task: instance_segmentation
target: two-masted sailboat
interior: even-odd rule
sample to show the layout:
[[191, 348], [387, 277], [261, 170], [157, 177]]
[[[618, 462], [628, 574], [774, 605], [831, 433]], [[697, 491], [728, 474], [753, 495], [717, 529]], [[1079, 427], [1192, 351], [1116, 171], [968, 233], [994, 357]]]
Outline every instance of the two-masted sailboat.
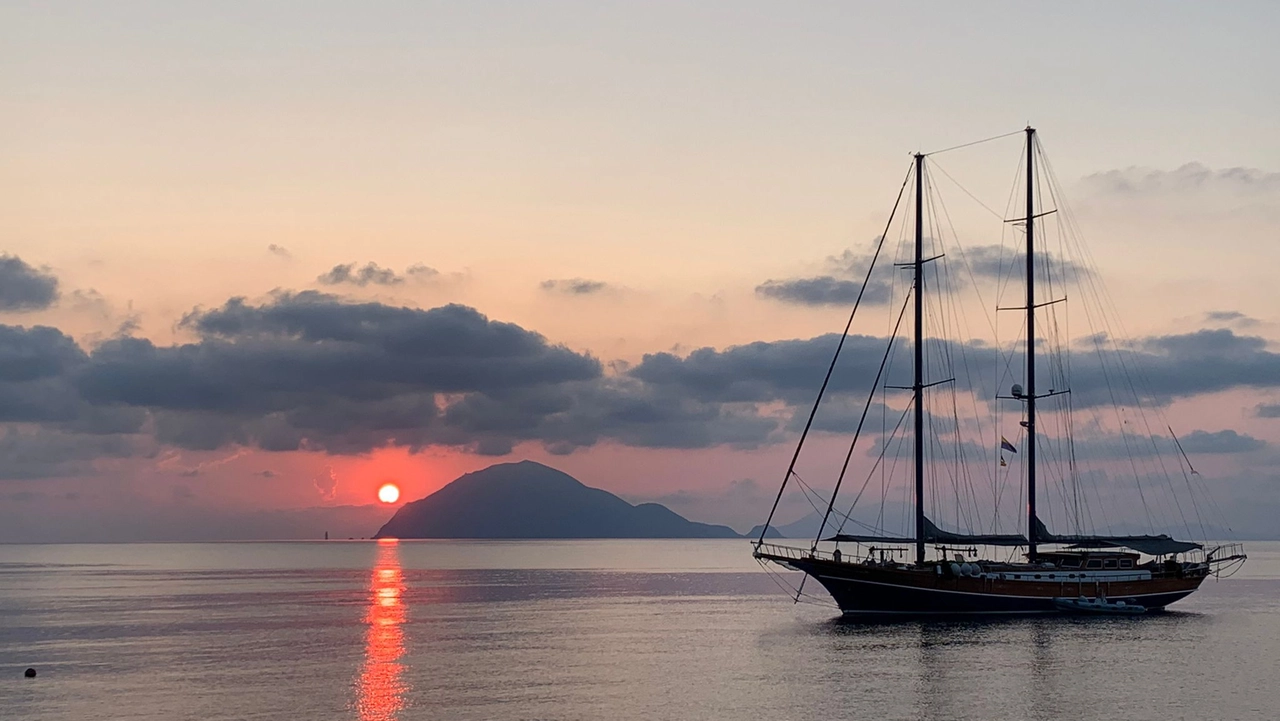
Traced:
[[[1100, 530], [1095, 519], [1080, 510], [1082, 471], [1070, 421], [1056, 421], [1054, 436], [1040, 431], [1041, 403], [1054, 403], [1057, 418], [1072, 414], [1071, 391], [1064, 375], [1070, 364], [1038, 358], [1039, 344], [1050, 344], [1049, 351], [1069, 349], [1071, 344], [1040, 339], [1037, 328], [1038, 313], [1059, 331], [1051, 311], [1066, 299], [1037, 295], [1037, 282], [1070, 265], [1039, 246], [1040, 224], [1064, 202], [1036, 166], [1041, 153], [1034, 128], [1025, 129], [1024, 195], [1009, 203], [1019, 217], [1002, 221], [1025, 241], [1023, 256], [1003, 267], [1006, 279], [1021, 275], [1022, 287], [1014, 310], [1021, 316], [1017, 342], [998, 349], [1006, 376], [1020, 381], [973, 407], [993, 409], [1012, 404], [1018, 409], [1017, 446], [997, 432], [987, 440], [996, 448], [988, 455], [993, 483], [1018, 485], [1019, 506], [1025, 489], [1025, 514], [1015, 525], [995, 512], [980, 521], [969, 513], [970, 532], [944, 530], [926, 516], [926, 478], [945, 465], [953, 486], [972, 502], [978, 497], [960, 481], [978, 462], [960, 457], [951, 464], [925, 455], [947, 444], [963, 452], [964, 444], [955, 436], [982, 424], [957, 422], [945, 442], [938, 443], [932, 407], [926, 408], [928, 392], [949, 385], [954, 406], [955, 378], [926, 378], [926, 349], [931, 342], [945, 347], [937, 356], [953, 355], [946, 348], [983, 348], [983, 344], [960, 346], [926, 336], [927, 292], [948, 293], [952, 281], [925, 270], [942, 256], [936, 235], [929, 238], [935, 255], [925, 256], [926, 232], [938, 227], [925, 221], [933, 202], [926, 195], [928, 154], [916, 154], [851, 314], [766, 524], [753, 545], [756, 559], [807, 574], [796, 591], [797, 599], [809, 577], [824, 587], [846, 615], [893, 615], [1097, 613], [1137, 613], [1162, 609], [1194, 592], [1207, 577], [1236, 569], [1246, 559], [1240, 544], [1206, 542], [1210, 530], [1221, 532], [1222, 526], [1205, 526], [1195, 495], [1175, 506], [1187, 529], [1198, 524], [1203, 533], [1198, 541], [1178, 540], [1164, 533], [1133, 533], [1133, 526], [1113, 521]], [[819, 494], [801, 480], [795, 468], [837, 366], [897, 210], [910, 181], [914, 182], [914, 223], [902, 221], [903, 261], [894, 265], [913, 271], [900, 308], [889, 306], [898, 322], [886, 348], [833, 491]], [[888, 388], [910, 391], [911, 401], [901, 412], [899, 428], [910, 414], [911, 430], [898, 445], [900, 455], [911, 458], [913, 518], [898, 534], [885, 532], [883, 523], [861, 521], [835, 507], [876, 393]], [[1137, 390], [1128, 403], [1111, 389], [1110, 400], [1126, 407], [1112, 417], [1095, 415], [1089, 429], [1095, 437], [1123, 437], [1123, 451], [1173, 441], [1178, 473], [1161, 464], [1154, 468], [1167, 475], [1166, 491], [1185, 481], [1189, 491], [1197, 477], [1171, 428], [1168, 436], [1151, 432], [1149, 419], [1135, 432], [1129, 415], [1154, 410]], [[789, 482], [795, 481], [811, 497], [821, 497], [814, 509], [822, 519], [814, 539], [800, 546], [770, 540], [771, 522]], [[1075, 526], [1072, 533], [1053, 534], [1037, 514], [1044, 454], [1066, 469], [1053, 474], [1054, 490], [1072, 508], [1053, 522]], [[909, 309], [912, 329], [911, 385], [890, 386], [885, 378], [896, 336]], [[1093, 477], [1137, 487], [1148, 520], [1153, 519], [1141, 484], [1158, 485], [1112, 455], [1100, 455], [1112, 468]], [[874, 473], [885, 474], [891, 433], [882, 430]], [[1124, 352], [1108, 356], [1098, 350], [1099, 362], [1134, 363]], [[1081, 406], [1091, 412], [1107, 394], [1094, 392]], [[1124, 496], [1095, 494], [1095, 504], [1118, 504]], [[1132, 380], [1141, 372], [1124, 364], [1121, 380]], [[1047, 185], [1054, 208], [1044, 208], [1040, 188]], [[1004, 455], [1015, 456], [1018, 473], [1010, 475]], [[1106, 343], [1105, 333], [1094, 333], [1093, 342]], [[947, 485], [934, 477], [931, 486], [935, 490]], [[1096, 289], [1097, 279], [1090, 274], [1086, 284]], [[1038, 382], [1037, 371], [1049, 377], [1049, 383]], [[1062, 285], [1048, 287], [1051, 294], [1062, 292]], [[1021, 364], [1009, 357], [1021, 350]], [[999, 505], [999, 488], [991, 496]]]

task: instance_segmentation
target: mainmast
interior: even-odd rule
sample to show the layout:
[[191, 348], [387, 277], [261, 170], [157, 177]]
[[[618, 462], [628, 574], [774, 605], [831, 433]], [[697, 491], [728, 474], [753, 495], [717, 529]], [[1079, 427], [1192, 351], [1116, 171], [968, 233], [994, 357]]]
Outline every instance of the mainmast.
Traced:
[[914, 393], [914, 423], [915, 443], [914, 450], [916, 563], [923, 564], [925, 559], [924, 520], [924, 464], [923, 361], [923, 179], [924, 154], [916, 153], [915, 159], [916, 201], [914, 273], [914, 375], [912, 388]]
[[1034, 162], [1035, 128], [1026, 127], [1026, 211], [1025, 221], [1026, 233], [1026, 368], [1026, 405], [1028, 510], [1027, 536], [1029, 541], [1028, 560], [1034, 563], [1037, 559], [1036, 531], [1037, 527], [1036, 498], [1036, 431], [1035, 420], [1036, 402], [1035, 365], [1035, 306], [1034, 283]]

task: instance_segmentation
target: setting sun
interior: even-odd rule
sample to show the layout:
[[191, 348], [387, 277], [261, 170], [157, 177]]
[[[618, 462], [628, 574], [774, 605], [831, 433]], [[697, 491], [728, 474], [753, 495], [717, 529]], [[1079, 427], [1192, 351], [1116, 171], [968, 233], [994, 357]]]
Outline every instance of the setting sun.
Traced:
[[399, 499], [400, 493], [400, 489], [394, 484], [388, 483], [381, 486], [378, 491], [378, 497], [381, 502], [386, 503], [394, 503]]

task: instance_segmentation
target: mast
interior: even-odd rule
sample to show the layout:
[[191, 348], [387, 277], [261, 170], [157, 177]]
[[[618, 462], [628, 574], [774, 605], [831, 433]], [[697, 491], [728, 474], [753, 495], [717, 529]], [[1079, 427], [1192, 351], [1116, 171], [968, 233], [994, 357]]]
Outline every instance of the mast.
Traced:
[[924, 521], [924, 482], [923, 345], [923, 176], [924, 154], [916, 153], [915, 160], [916, 203], [914, 273], [914, 375], [912, 388], [914, 393], [914, 423], [915, 443], [914, 450], [916, 563], [923, 564], [925, 559]]
[[1034, 563], [1037, 559], [1036, 529], [1037, 525], [1036, 498], [1036, 429], [1035, 422], [1036, 400], [1035, 367], [1034, 235], [1034, 157], [1035, 129], [1027, 126], [1026, 131], [1026, 282], [1026, 325], [1027, 349], [1026, 354], [1027, 450], [1028, 518], [1027, 535], [1029, 543], [1028, 550], [1028, 560]]

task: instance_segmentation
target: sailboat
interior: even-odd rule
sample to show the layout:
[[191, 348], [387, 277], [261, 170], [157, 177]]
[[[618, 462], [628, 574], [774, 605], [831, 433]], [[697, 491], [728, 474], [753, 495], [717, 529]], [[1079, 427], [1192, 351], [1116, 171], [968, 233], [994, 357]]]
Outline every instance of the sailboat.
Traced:
[[[1012, 470], [1005, 456], [1018, 459], [1011, 481], [1025, 491], [1025, 514], [1013, 525], [993, 510], [977, 529], [946, 531], [926, 515], [926, 479], [944, 463], [925, 452], [948, 444], [964, 449], [956, 436], [967, 426], [958, 421], [944, 444], [930, 436], [936, 425], [926, 407], [929, 393], [949, 386], [954, 399], [956, 378], [926, 378], [926, 347], [944, 342], [926, 336], [927, 294], [947, 292], [952, 284], [926, 271], [945, 254], [925, 255], [926, 213], [934, 207], [926, 192], [931, 154], [915, 154], [850, 316], [763, 530], [753, 542], [753, 556], [768, 568], [773, 564], [805, 574], [795, 592], [798, 601], [810, 579], [822, 586], [846, 616], [888, 616], [1053, 614], [1085, 611], [1139, 613], [1159, 611], [1195, 592], [1207, 578], [1232, 573], [1247, 559], [1241, 544], [1178, 539], [1164, 532], [1133, 533], [1115, 522], [1099, 530], [1082, 509], [1082, 473], [1073, 434], [1069, 364], [1037, 357], [1043, 344], [1051, 351], [1069, 350], [1071, 346], [1038, 337], [1037, 320], [1047, 320], [1065, 298], [1039, 296], [1036, 282], [1061, 263], [1038, 245], [1041, 224], [1065, 202], [1049, 182], [1051, 209], [1039, 191], [1046, 179], [1036, 160], [1046, 163], [1034, 127], [999, 137], [1024, 134], [1025, 163], [1018, 161], [1026, 192], [1010, 194], [1016, 218], [1003, 219], [1022, 256], [1004, 268], [1022, 280], [1016, 306], [995, 308], [1020, 314], [1017, 342], [999, 348], [1007, 372], [1020, 380], [975, 407], [1013, 406], [1019, 419], [1013, 443], [997, 430], [991, 458], [993, 488]], [[796, 467], [864, 299], [894, 217], [912, 179], [914, 183], [914, 223], [901, 221], [903, 248], [910, 248], [910, 258], [894, 265], [913, 272], [900, 309], [890, 306], [897, 319], [843, 463], [830, 494], [817, 493], [799, 477]], [[898, 446], [900, 455], [910, 446], [911, 485], [913, 519], [898, 534], [835, 508], [857, 445], [866, 446], [866, 424], [872, 396], [894, 388], [911, 393], [898, 425], [911, 415], [910, 432]], [[827, 501], [814, 504], [822, 519], [816, 538], [801, 545], [772, 540], [769, 529], [789, 483], [801, 484], [806, 495]], [[1052, 474], [1057, 494], [1072, 508], [1057, 520], [1075, 527], [1068, 533], [1052, 533], [1038, 512], [1046, 453], [1066, 469]], [[910, 309], [912, 354], [910, 385], [891, 386], [885, 379], [897, 334]], [[1171, 440], [1182, 451], [1175, 435], [1135, 432], [1128, 420], [1133, 413], [1159, 410], [1138, 391], [1116, 417], [1126, 447]], [[1184, 452], [1174, 473], [1164, 464], [1168, 489], [1193, 485], [1196, 474]], [[1175, 507], [1184, 520], [1212, 503], [1193, 494]], [[882, 436], [874, 472], [887, 476], [885, 457], [893, 443]], [[962, 458], [951, 465], [953, 486], [976, 464]], [[1042, 431], [1043, 404], [1055, 404], [1056, 426]], [[1154, 483], [1141, 474], [1134, 476], [1140, 494]], [[1122, 496], [1097, 496], [1095, 503], [1118, 505]], [[1091, 425], [1094, 435], [1107, 435], [1102, 420]], [[1138, 371], [1125, 366], [1123, 377], [1131, 381]], [[1141, 495], [1141, 508], [1151, 517], [1147, 496]], [[1050, 383], [1039, 382], [1037, 371], [1049, 376]], [[1004, 351], [1023, 355], [1019, 364]], [[1001, 497], [998, 487], [992, 497], [998, 506]]]

